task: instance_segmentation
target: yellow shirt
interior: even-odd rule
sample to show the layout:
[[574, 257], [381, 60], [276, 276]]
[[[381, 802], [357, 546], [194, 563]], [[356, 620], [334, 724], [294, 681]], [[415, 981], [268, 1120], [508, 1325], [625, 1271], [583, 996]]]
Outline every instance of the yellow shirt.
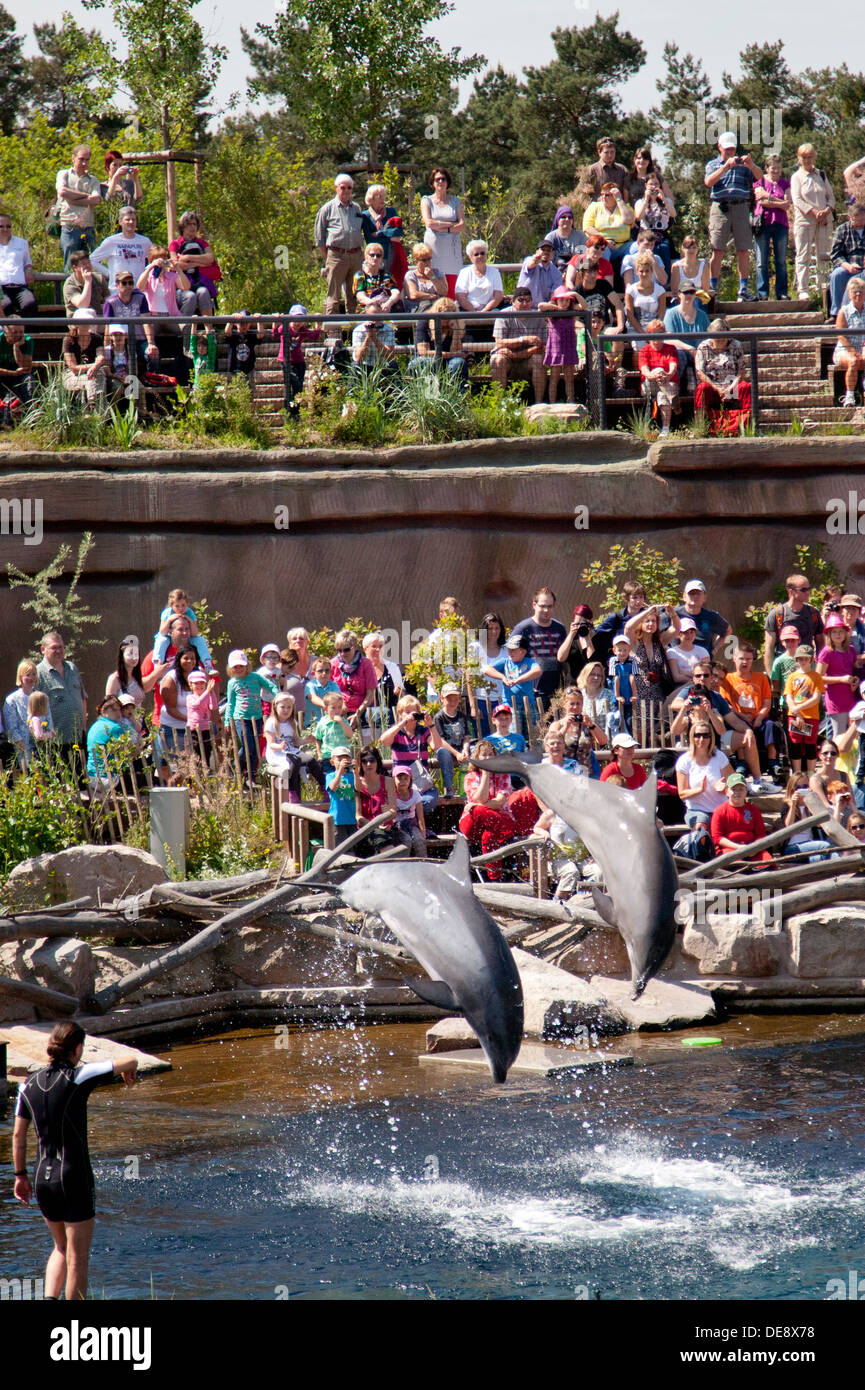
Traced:
[[602, 198], [590, 204], [583, 217], [583, 229], [588, 235], [595, 231], [612, 241], [618, 247], [632, 240], [632, 227], [624, 222], [617, 206], [610, 213]]

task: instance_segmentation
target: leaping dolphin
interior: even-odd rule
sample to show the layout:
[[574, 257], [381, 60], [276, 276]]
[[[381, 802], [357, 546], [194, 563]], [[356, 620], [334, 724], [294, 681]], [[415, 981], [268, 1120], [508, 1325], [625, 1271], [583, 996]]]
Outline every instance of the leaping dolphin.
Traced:
[[431, 978], [406, 980], [418, 997], [443, 1009], [463, 1013], [479, 1037], [495, 1082], [502, 1083], [519, 1051], [523, 1030], [523, 993], [513, 956], [497, 925], [472, 892], [468, 842], [458, 835], [454, 849], [443, 866], [416, 860], [366, 866], [353, 874], [338, 889], [348, 905], [356, 910], [377, 913], [426, 970]]
[[672, 854], [656, 823], [657, 780], [654, 771], [640, 789], [632, 791], [568, 772], [552, 764], [527, 764], [515, 755], [501, 755], [481, 761], [472, 760], [476, 766], [523, 777], [533, 792], [579, 836], [602, 871], [607, 893], [593, 886], [591, 892], [599, 914], [620, 932], [629, 956], [634, 999], [639, 998], [651, 977], [659, 971], [671, 949], [676, 932], [675, 905], [677, 874]]

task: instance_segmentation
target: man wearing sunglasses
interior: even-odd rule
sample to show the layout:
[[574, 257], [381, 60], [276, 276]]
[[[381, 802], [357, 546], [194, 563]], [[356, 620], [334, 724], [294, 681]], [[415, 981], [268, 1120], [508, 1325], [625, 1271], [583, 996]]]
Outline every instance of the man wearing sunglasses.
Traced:
[[817, 639], [823, 634], [823, 624], [820, 612], [807, 601], [810, 593], [810, 583], [804, 575], [792, 574], [786, 579], [787, 599], [786, 603], [773, 606], [765, 621], [764, 669], [770, 676], [778, 641], [778, 635], [782, 627], [792, 625], [798, 632], [801, 645], [811, 646], [816, 651], [819, 646]]

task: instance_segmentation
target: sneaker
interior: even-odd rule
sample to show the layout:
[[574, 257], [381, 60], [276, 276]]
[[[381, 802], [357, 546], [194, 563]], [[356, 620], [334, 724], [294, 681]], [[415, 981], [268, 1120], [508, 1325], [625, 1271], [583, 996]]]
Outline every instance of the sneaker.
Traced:
[[842, 399], [841, 404], [842, 407], [848, 407], [855, 406], [856, 402], [854, 393], [851, 391], [846, 391]]
[[773, 793], [777, 791], [777, 787], [774, 778], [768, 773], [761, 775], [760, 782], [763, 790], [767, 792]]
[[659, 437], [662, 438], [666, 438], [670, 436], [670, 430], [669, 426], [665, 426], [660, 430]]
[[768, 301], [769, 297], [767, 293], [759, 293], [757, 297], [759, 301]]
[[756, 302], [757, 297], [747, 286], [740, 289], [737, 296], [737, 302]]
[[803, 302], [810, 302], [811, 296], [808, 292], [800, 292], [797, 296], [798, 301]]

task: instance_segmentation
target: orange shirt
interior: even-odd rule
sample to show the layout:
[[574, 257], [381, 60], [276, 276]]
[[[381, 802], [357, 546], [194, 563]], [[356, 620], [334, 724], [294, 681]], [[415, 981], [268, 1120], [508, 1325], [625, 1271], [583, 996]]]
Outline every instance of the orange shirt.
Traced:
[[735, 671], [728, 674], [721, 683], [720, 692], [729, 702], [737, 712], [749, 720], [754, 718], [765, 704], [770, 703], [771, 693], [769, 681], [766, 674], [753, 669], [747, 677], [741, 676]]
[[[825, 689], [823, 678], [815, 669], [805, 672], [798, 668], [787, 677], [784, 689], [784, 693], [789, 717], [794, 717], [798, 714], [808, 719], [820, 719], [820, 697]], [[801, 704], [797, 703], [810, 693], [811, 698]]]

